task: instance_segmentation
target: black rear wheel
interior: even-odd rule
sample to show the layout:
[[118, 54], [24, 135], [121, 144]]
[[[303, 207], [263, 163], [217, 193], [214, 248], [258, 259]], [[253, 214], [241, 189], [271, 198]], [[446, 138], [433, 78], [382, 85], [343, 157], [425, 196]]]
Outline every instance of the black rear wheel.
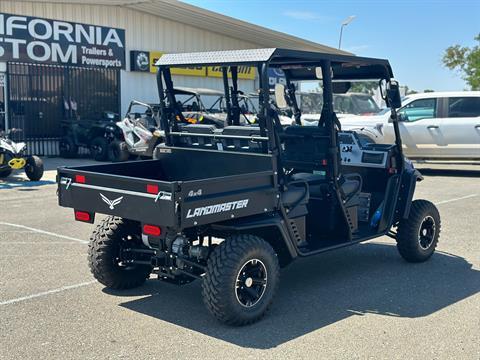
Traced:
[[99, 136], [93, 139], [90, 147], [90, 151], [93, 158], [97, 161], [103, 161], [107, 160], [108, 154], [108, 142], [106, 138], [104, 137]]
[[12, 172], [12, 169], [10, 168], [6, 168], [4, 169], [0, 169], [0, 178], [5, 178], [9, 176]]
[[96, 228], [91, 237], [88, 252], [88, 260], [90, 269], [94, 277], [101, 283], [109, 288], [118, 289], [127, 289], [137, 287], [143, 284], [149, 276], [153, 267], [146, 265], [139, 265], [130, 263], [128, 257], [132, 255], [128, 250], [134, 248], [145, 248], [141, 241], [141, 229], [139, 223], [122, 219], [114, 216], [109, 216], [102, 221]]
[[230, 237], [214, 249], [207, 262], [207, 269], [202, 286], [203, 299], [206, 306], [215, 317], [222, 322], [232, 325], [243, 325], [255, 322], [265, 315], [272, 301], [279, 282], [279, 266], [278, 259], [271, 245], [259, 237], [246, 234], [238, 234]]
[[66, 136], [60, 139], [59, 148], [60, 156], [64, 158], [73, 158], [77, 156], [78, 151], [78, 147], [70, 136]]
[[42, 178], [44, 171], [44, 167], [43, 162], [40, 157], [33, 155], [35, 156], [30, 156], [27, 160], [25, 167], [25, 172], [28, 178], [32, 181], [38, 181]]
[[437, 245], [441, 228], [440, 216], [438, 210], [433, 203], [425, 200], [415, 200], [412, 203], [409, 215], [407, 219], [402, 219], [398, 225], [397, 234], [397, 248], [401, 256], [408, 262], [423, 262], [430, 258], [433, 254]]

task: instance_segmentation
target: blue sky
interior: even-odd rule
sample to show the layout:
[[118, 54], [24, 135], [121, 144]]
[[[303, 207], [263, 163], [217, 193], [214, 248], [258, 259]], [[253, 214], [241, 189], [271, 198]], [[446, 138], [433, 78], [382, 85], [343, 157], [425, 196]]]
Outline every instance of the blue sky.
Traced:
[[391, 62], [395, 76], [402, 84], [418, 91], [433, 89], [437, 91], [462, 90], [466, 88], [465, 83], [458, 74], [444, 68], [441, 61], [443, 51], [449, 46], [457, 43], [466, 46], [474, 45], [474, 36], [480, 32], [480, 0], [338, 0], [334, 1], [314, 0], [184, 0], [188, 3], [262, 26], [334, 47], [338, 47], [339, 32], [341, 22], [350, 15], [356, 15], [354, 21], [345, 28], [342, 41], [342, 49], [364, 56], [387, 58]]

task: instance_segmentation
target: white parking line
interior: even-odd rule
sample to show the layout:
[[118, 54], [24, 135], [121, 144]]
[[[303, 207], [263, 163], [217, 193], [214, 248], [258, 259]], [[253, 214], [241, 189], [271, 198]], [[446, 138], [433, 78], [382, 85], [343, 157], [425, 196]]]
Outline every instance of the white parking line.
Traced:
[[478, 196], [478, 194], [471, 194], [462, 197], [450, 199], [441, 201], [436, 203], [436, 205], [439, 205], [452, 202], [466, 199], [471, 198]]
[[62, 244], [72, 245], [76, 245], [77, 244], [70, 242], [72, 241], [49, 241], [45, 242], [31, 241], [10, 241], [6, 240], [8, 241], [0, 241], [0, 246], [3, 245], [36, 245], [34, 246], [43, 245]]
[[59, 288], [50, 290], [43, 292], [22, 297], [12, 299], [1, 302], [0, 301], [0, 306], [16, 303], [28, 300], [35, 298], [41, 297], [60, 292], [86, 286], [96, 283], [95, 279], [92, 281], [86, 282], [72, 285], [66, 286]]
[[0, 225], [4, 225], [29, 230], [38, 233], [56, 237], [66, 239], [73, 241], [79, 242], [83, 244], [88, 244], [88, 241], [64, 235], [58, 234], [51, 232], [22, 225], [18, 224], [9, 223], [0, 221]]

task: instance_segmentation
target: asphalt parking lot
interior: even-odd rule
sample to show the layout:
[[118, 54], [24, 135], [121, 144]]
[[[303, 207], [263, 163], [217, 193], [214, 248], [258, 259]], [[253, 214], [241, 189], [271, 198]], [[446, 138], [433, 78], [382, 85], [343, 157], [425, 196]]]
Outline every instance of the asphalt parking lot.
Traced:
[[[420, 164], [426, 179], [418, 185], [416, 197], [429, 199], [437, 204], [441, 214], [443, 230], [437, 252], [429, 262], [410, 265], [401, 259], [392, 240], [386, 238], [296, 262], [282, 271], [281, 284], [271, 311], [263, 321], [247, 327], [233, 328], [219, 324], [208, 314], [201, 301], [199, 281], [180, 287], [151, 279], [141, 288], [122, 292], [109, 291], [94, 281], [87, 267], [86, 244], [93, 226], [73, 221], [73, 210], [57, 207], [55, 170], [49, 170], [41, 182], [27, 183], [21, 175], [0, 183], [0, 359], [34, 358], [136, 358], [296, 358], [362, 358], [480, 359], [480, 165], [440, 165]], [[47, 169], [54, 169], [61, 159], [47, 159]]]

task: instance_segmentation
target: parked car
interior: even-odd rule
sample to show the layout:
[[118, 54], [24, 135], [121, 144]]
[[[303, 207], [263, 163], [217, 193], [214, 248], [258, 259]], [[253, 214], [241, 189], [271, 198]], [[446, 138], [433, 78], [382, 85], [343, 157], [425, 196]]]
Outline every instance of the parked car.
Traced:
[[101, 112], [100, 118], [96, 119], [82, 119], [78, 120], [74, 119], [62, 120], [62, 129], [63, 135], [60, 141], [60, 157], [72, 158], [77, 156], [79, 147], [84, 147], [89, 149], [92, 157], [98, 161], [104, 161], [108, 159], [108, 154], [109, 144], [118, 139], [124, 138], [119, 128], [117, 128], [116, 123], [119, 119], [118, 114], [110, 111]]
[[[425, 159], [436, 160], [440, 159], [457, 160], [480, 160], [480, 91], [471, 91], [469, 92], [437, 92], [409, 95], [403, 99], [401, 108], [397, 109], [399, 117], [399, 125], [405, 154], [412, 159]], [[361, 127], [367, 128], [378, 136], [375, 139], [372, 135], [372, 141], [379, 143], [387, 143], [394, 138], [393, 126], [390, 122], [390, 112], [381, 115], [368, 117], [348, 117], [340, 118], [343, 128], [351, 129]]]

